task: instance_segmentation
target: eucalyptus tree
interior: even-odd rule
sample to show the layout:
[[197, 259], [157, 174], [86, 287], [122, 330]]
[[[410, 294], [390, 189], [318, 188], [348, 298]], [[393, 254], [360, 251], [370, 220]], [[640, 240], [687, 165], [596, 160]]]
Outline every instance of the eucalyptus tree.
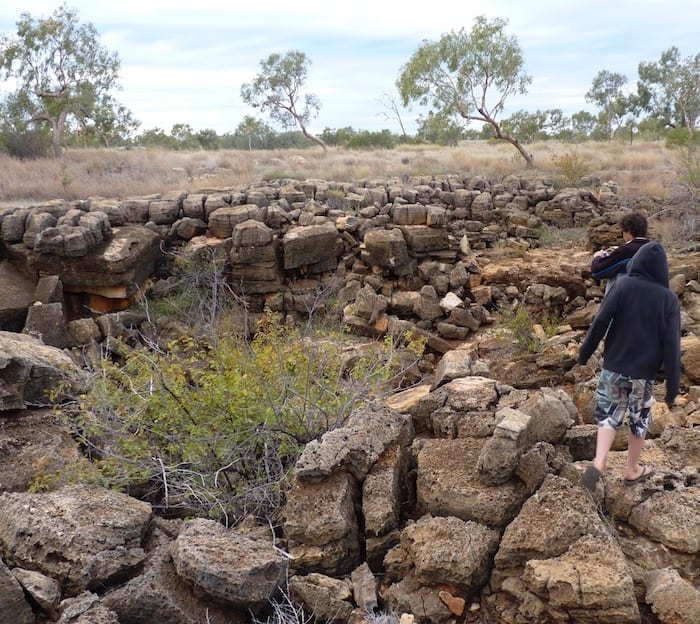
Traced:
[[[0, 76], [16, 85], [16, 92], [9, 94], [16, 106], [21, 107], [21, 116], [27, 125], [48, 125], [51, 130], [54, 155], [60, 156], [64, 137], [68, 124], [74, 123], [76, 127], [86, 126], [89, 119], [94, 123], [108, 118], [112, 135], [115, 121], [125, 117], [125, 110], [116, 103], [110, 92], [117, 84], [120, 62], [116, 53], [110, 52], [100, 44], [98, 32], [91, 23], [79, 24], [77, 11], [67, 8], [64, 3], [49, 18], [34, 18], [28, 13], [22, 13], [16, 24], [17, 32], [0, 38]], [[105, 115], [105, 108], [114, 108], [114, 115]]]
[[612, 140], [614, 133], [623, 125], [625, 116], [632, 108], [632, 101], [623, 93], [622, 88], [627, 82], [627, 78], [622, 74], [601, 69], [594, 78], [591, 87], [585, 96], [586, 101], [597, 105], [600, 109], [599, 119], [608, 140]]
[[320, 101], [314, 94], [302, 92], [308, 76], [310, 61], [303, 52], [292, 50], [283, 55], [274, 53], [260, 62], [261, 72], [249, 83], [244, 83], [241, 88], [241, 97], [244, 102], [269, 114], [270, 118], [287, 129], [298, 126], [304, 136], [322, 147], [325, 152], [327, 147], [323, 141], [308, 130], [309, 122], [317, 115], [320, 108]]
[[515, 147], [530, 167], [534, 166], [534, 160], [517, 138], [504, 130], [498, 120], [508, 98], [514, 95], [526, 93], [532, 78], [524, 72], [522, 53], [516, 38], [505, 33], [507, 21], [499, 18], [489, 20], [484, 16], [477, 16], [470, 32], [463, 29], [443, 34], [438, 41], [424, 41], [400, 72], [396, 85], [405, 107], [412, 102], [432, 106], [436, 113], [451, 115], [467, 124], [473, 121], [485, 123], [493, 129], [494, 138], [508, 142]]
[[675, 46], [662, 53], [659, 61], [655, 63], [640, 62], [638, 69], [639, 78], [637, 87], [639, 106], [669, 128], [686, 128], [690, 135], [695, 133], [700, 115], [700, 53], [683, 59]]

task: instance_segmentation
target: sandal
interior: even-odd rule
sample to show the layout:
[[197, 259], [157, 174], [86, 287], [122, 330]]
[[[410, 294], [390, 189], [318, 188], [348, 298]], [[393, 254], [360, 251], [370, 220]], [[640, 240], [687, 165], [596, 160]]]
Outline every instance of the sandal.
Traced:
[[581, 481], [582, 485], [587, 489], [592, 492], [594, 492], [596, 488], [596, 485], [601, 476], [600, 472], [595, 466], [591, 465], [585, 471]]
[[641, 482], [651, 477], [655, 474], [655, 470], [653, 467], [640, 464], [642, 468], [642, 472], [640, 476], [634, 479], [624, 479], [625, 486], [631, 486]]

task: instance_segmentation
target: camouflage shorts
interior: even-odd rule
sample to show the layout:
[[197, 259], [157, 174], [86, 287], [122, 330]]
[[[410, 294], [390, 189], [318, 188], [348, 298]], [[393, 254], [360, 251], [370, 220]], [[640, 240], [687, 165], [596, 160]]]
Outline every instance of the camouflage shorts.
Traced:
[[617, 429], [621, 426], [626, 412], [629, 411], [629, 423], [631, 432], [638, 437], [645, 436], [651, 420], [651, 407], [654, 401], [653, 396], [653, 380], [637, 379], [631, 379], [624, 375], [603, 369], [599, 377], [596, 394], [596, 405], [595, 416], [599, 427], [607, 429]]

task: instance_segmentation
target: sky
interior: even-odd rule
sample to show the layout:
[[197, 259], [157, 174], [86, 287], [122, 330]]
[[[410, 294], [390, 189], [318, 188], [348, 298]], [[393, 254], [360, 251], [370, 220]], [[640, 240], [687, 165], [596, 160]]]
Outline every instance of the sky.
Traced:
[[[251, 82], [260, 71], [260, 62], [271, 54], [299, 50], [310, 60], [305, 92], [316, 95], [322, 106], [310, 125], [311, 132], [342, 128], [400, 133], [401, 127], [386, 102], [400, 102], [395, 82], [403, 67], [424, 41], [437, 41], [444, 32], [470, 30], [477, 15], [507, 20], [506, 34], [516, 38], [524, 58], [524, 71], [533, 78], [526, 95], [508, 98], [501, 119], [519, 110], [532, 111], [560, 108], [567, 116], [584, 109], [595, 114], [596, 108], [584, 100], [596, 74], [603, 69], [627, 76], [626, 92], [635, 90], [639, 62], [658, 62], [663, 51], [677, 46], [683, 59], [700, 53], [700, 6], [697, 0], [433, 0], [422, 2], [363, 0], [339, 3], [328, 0], [196, 0], [104, 0], [66, 0], [66, 6], [77, 11], [80, 24], [92, 22], [106, 50], [117, 53], [121, 64], [119, 89], [112, 94], [142, 123], [139, 131], [160, 128], [168, 134], [174, 124], [187, 123], [195, 130], [213, 129], [219, 134], [232, 133], [246, 115], [274, 125], [266, 115], [242, 102], [240, 85]], [[0, 7], [0, 36], [16, 34], [16, 22], [24, 11], [34, 18], [48, 18], [62, 3], [38, 0], [2, 0]], [[416, 132], [418, 116], [427, 114], [427, 109], [412, 105], [399, 111], [408, 134]], [[8, 84], [0, 82], [0, 98]]]

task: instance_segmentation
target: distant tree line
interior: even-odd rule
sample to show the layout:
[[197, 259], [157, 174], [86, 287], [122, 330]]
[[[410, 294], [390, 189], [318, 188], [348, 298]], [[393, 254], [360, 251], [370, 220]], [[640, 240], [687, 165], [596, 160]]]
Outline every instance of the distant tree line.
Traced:
[[[601, 69], [594, 77], [585, 99], [597, 108], [597, 114], [582, 110], [568, 117], [559, 109], [516, 112], [501, 119], [508, 97], [526, 93], [532, 78], [525, 73], [522, 53], [515, 37], [506, 34], [507, 20], [476, 17], [472, 29], [447, 32], [436, 41], [424, 41], [401, 69], [395, 83], [398, 99], [385, 92], [380, 111], [400, 132], [328, 127], [316, 135], [308, 129], [321, 108], [320, 99], [304, 90], [310, 64], [308, 57], [298, 49], [262, 59], [257, 77], [241, 86], [241, 100], [268, 116], [274, 127], [259, 117], [245, 116], [232, 132], [221, 135], [212, 129], [195, 130], [187, 123], [139, 131], [141, 124], [114, 96], [120, 64], [117, 54], [104, 49], [92, 24], [79, 24], [77, 11], [63, 5], [48, 18], [37, 19], [24, 12], [17, 22], [17, 33], [0, 37], [0, 78], [15, 87], [13, 91], [0, 92], [0, 151], [23, 159], [53, 154], [59, 158], [64, 147], [158, 148], [176, 150], [256, 150], [310, 147], [360, 149], [390, 149], [400, 144], [432, 144], [452, 146], [469, 139], [491, 139], [510, 142], [530, 167], [534, 164], [526, 145], [531, 142], [555, 139], [560, 141], [666, 139], [676, 146], [697, 144], [697, 125], [700, 118], [700, 54], [683, 58], [675, 46], [663, 52], [658, 62], [639, 62], [636, 89], [627, 89], [627, 76]], [[419, 116], [415, 135], [406, 132], [401, 112], [414, 103], [428, 110]]]

